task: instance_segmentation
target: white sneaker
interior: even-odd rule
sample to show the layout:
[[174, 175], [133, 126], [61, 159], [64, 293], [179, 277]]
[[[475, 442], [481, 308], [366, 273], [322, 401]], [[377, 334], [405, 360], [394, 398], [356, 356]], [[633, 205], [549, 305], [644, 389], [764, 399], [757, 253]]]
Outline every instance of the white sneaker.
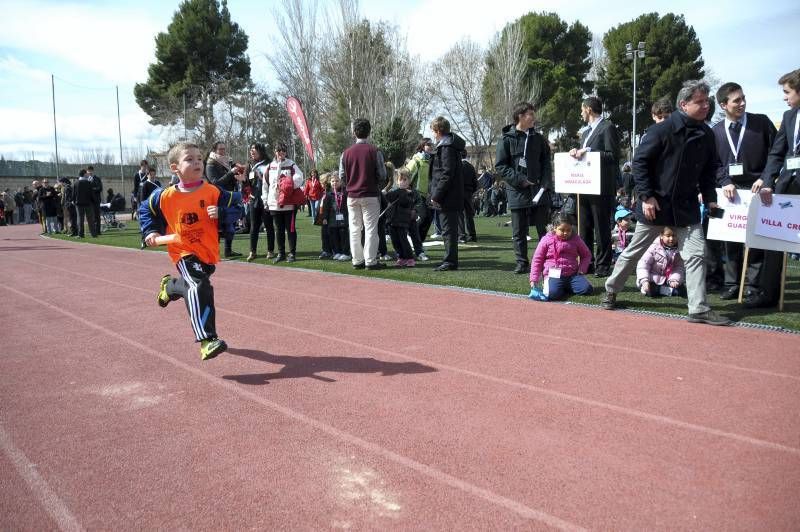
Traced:
[[341, 258], [341, 254], [337, 253], [333, 255], [332, 259], [338, 261], [342, 260]]
[[438, 233], [434, 232], [430, 237], [432, 239], [437, 239], [442, 237], [442, 235]]
[[350, 261], [352, 257], [349, 255], [345, 254], [341, 254], [339, 260], [344, 261]]
[[428, 261], [430, 260], [428, 256], [423, 252], [418, 255], [417, 256], [417, 260], [424, 261]]
[[529, 234], [527, 237], [526, 235], [526, 240], [528, 241], [532, 241], [532, 238]]

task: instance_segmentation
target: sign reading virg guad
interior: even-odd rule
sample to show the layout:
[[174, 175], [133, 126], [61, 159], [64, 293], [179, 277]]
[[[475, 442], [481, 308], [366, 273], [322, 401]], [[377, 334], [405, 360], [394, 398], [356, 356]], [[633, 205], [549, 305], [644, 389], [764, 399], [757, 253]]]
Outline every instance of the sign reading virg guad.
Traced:
[[746, 239], [749, 206], [753, 195], [751, 191], [747, 190], [738, 190], [734, 199], [730, 200], [725, 197], [721, 188], [716, 189], [718, 206], [724, 210], [724, 214], [722, 218], [709, 218], [707, 239], [731, 242], [745, 243]]
[[599, 195], [601, 190], [600, 174], [601, 170], [600, 152], [588, 152], [580, 159], [576, 159], [564, 152], [554, 154], [554, 175], [555, 193]]

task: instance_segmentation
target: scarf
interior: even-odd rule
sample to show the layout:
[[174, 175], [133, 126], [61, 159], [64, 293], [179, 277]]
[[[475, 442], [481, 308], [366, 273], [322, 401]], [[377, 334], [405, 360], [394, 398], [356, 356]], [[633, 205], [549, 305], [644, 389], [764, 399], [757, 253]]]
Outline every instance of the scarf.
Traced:
[[210, 152], [208, 159], [209, 161], [213, 161], [222, 166], [227, 170], [230, 171], [231, 164], [231, 160], [227, 158], [222, 158], [224, 157], [219, 155], [215, 152]]

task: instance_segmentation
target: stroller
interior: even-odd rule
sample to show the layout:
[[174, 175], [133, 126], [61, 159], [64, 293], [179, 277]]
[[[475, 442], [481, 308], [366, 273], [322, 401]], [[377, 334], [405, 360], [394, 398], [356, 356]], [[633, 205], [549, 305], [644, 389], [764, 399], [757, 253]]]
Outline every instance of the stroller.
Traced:
[[109, 229], [126, 229], [126, 223], [117, 220], [116, 212], [124, 210], [125, 206], [125, 199], [121, 194], [117, 193], [112, 199], [110, 203], [102, 203], [100, 206], [102, 220], [101, 221], [101, 231], [105, 231]]

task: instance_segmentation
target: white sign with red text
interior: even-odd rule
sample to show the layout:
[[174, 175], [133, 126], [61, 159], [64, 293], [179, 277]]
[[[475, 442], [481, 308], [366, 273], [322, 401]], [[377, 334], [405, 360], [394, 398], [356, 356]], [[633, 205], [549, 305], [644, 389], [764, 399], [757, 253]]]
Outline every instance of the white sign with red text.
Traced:
[[718, 206], [725, 211], [722, 218], [709, 218], [707, 238], [712, 240], [716, 240], [732, 242], [745, 243], [746, 239], [746, 232], [748, 217], [748, 211], [752, 196], [752, 192], [748, 190], [737, 190], [737, 195], [733, 200], [729, 200], [725, 197], [721, 188], [716, 189]]
[[554, 154], [554, 177], [555, 193], [599, 195], [601, 190], [601, 160], [599, 152], [588, 152], [580, 159], [576, 159], [565, 152]]
[[755, 225], [754, 231], [755, 235], [795, 243], [800, 243], [800, 196], [775, 194], [772, 198], [772, 203], [768, 206], [760, 204], [757, 210], [757, 215], [754, 221]]

